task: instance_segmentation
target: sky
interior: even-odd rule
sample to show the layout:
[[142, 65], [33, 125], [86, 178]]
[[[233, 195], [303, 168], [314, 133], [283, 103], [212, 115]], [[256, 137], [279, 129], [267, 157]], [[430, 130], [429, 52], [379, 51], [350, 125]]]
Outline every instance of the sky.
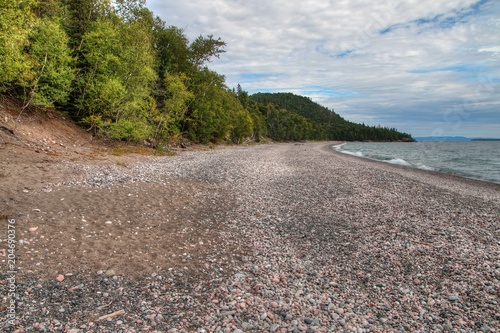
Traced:
[[228, 87], [233, 88], [239, 84], [251, 94], [258, 92], [290, 92], [309, 97], [314, 101], [333, 110], [349, 121], [396, 128], [415, 136], [437, 136], [500, 137], [500, 0], [252, 0], [147, 0], [147, 7], [168, 24], [182, 29], [191, 41], [199, 35], [219, 37], [226, 43], [226, 52], [208, 64], [209, 68], [225, 76]]

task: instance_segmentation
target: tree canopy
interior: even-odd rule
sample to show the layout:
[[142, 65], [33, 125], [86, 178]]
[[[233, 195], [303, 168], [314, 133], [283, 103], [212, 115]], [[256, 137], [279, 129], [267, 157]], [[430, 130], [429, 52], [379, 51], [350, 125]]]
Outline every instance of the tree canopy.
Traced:
[[256, 140], [266, 137], [279, 141], [294, 140], [401, 140], [412, 136], [392, 129], [370, 127], [352, 123], [305, 97], [289, 94], [255, 94], [251, 96], [238, 85], [237, 89], [227, 87], [224, 76], [208, 68], [207, 63], [225, 53], [225, 42], [211, 35], [199, 36], [190, 42], [181, 28], [168, 25], [146, 8], [144, 0], [3, 0], [0, 4], [0, 91], [25, 100], [25, 106], [36, 105], [64, 110], [76, 121], [96, 135], [104, 135], [117, 140], [148, 142], [154, 146], [178, 142], [182, 139], [205, 143], [223, 141], [240, 143], [248, 138]]

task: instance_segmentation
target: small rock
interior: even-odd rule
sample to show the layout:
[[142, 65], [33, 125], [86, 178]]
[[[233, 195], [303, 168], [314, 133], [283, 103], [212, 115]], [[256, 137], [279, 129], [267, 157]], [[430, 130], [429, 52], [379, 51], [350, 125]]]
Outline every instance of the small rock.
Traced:
[[458, 295], [454, 294], [450, 294], [449, 296], [448, 294], [448, 300], [453, 301], [459, 301], [460, 299]]
[[245, 330], [250, 330], [252, 328], [252, 324], [248, 322], [243, 322], [241, 325], [243, 329], [243, 330], [247, 331]]
[[114, 270], [110, 269], [108, 270], [106, 270], [105, 274], [108, 276], [114, 276], [115, 274]]
[[278, 324], [274, 324], [272, 325], [271, 326], [270, 331], [273, 332], [274, 332], [281, 326]]
[[65, 278], [64, 275], [60, 274], [56, 277], [56, 279], [58, 282], [62, 282], [64, 279]]
[[487, 326], [482, 326], [480, 330], [483, 332], [495, 332], [494, 330]]
[[309, 325], [314, 321], [310, 318], [309, 317], [305, 317], [304, 319], [304, 323], [308, 324]]
[[302, 331], [306, 331], [307, 330], [307, 326], [300, 323], [299, 322], [298, 327], [297, 325], [298, 330]]

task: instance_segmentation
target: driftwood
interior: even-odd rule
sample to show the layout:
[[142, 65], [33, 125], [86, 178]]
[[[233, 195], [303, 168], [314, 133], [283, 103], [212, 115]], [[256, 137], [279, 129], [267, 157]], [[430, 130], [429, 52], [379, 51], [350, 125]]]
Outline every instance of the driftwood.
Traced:
[[110, 318], [112, 318], [126, 314], [125, 313], [125, 311], [123, 309], [106, 315], [104, 315], [98, 318], [98, 321], [104, 320]]
[[97, 306], [97, 310], [100, 310], [109, 306], [114, 302], [112, 300], [110, 303], [103, 305], [102, 305], [98, 307]]

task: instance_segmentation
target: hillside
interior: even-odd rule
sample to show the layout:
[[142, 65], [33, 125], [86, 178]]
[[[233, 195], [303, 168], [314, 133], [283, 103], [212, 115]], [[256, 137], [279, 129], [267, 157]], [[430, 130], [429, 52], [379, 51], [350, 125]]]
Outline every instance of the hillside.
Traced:
[[51, 156], [71, 154], [78, 154], [97, 148], [92, 136], [83, 128], [77, 125], [73, 121], [63, 114], [52, 109], [32, 106], [28, 107], [23, 110], [23, 102], [15, 98], [0, 94], [0, 141], [2, 148], [18, 153], [22, 151], [26, 151], [40, 153], [45, 153]]
[[310, 98], [289, 93], [257, 93], [250, 96], [253, 101], [264, 104], [271, 104], [294, 113], [310, 121], [314, 129], [313, 139], [329, 140], [362, 141], [414, 141], [410, 134], [401, 132], [393, 128], [369, 126], [362, 124], [357, 124], [346, 120], [331, 110], [317, 103], [313, 102]]

